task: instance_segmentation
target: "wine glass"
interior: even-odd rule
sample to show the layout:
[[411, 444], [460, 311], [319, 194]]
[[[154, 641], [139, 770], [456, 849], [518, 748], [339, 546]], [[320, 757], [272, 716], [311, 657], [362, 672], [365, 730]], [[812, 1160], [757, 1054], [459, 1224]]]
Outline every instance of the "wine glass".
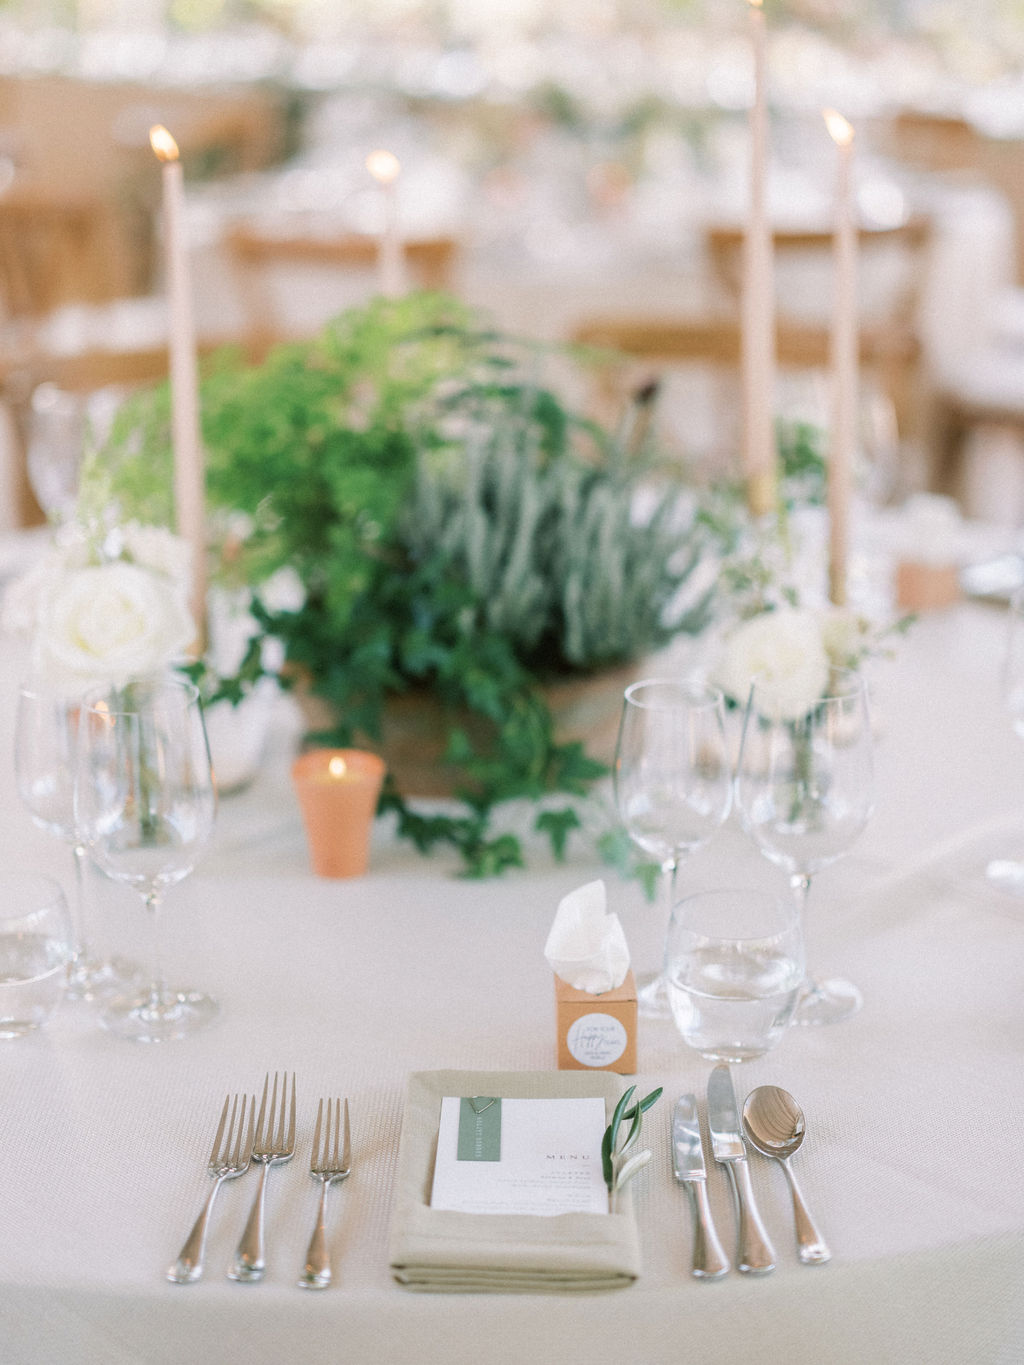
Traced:
[[105, 439], [117, 409], [123, 398], [123, 391], [114, 386], [89, 393], [72, 392], [48, 381], [38, 385], [31, 395], [25, 468], [37, 502], [52, 522], [61, 523], [71, 518], [77, 502], [81, 470], [85, 456]]
[[[677, 872], [681, 858], [704, 846], [726, 819], [731, 805], [731, 771], [725, 735], [723, 693], [696, 680], [649, 679], [634, 683], [625, 690], [614, 768], [615, 800], [620, 817], [633, 843], [659, 861], [666, 887], [665, 927], [675, 901]], [[662, 969], [637, 975], [639, 1011], [648, 1017], [671, 1017]]]
[[[736, 780], [736, 801], [744, 826], [762, 853], [786, 871], [802, 917], [813, 875], [845, 854], [863, 831], [873, 810], [873, 746], [864, 678], [854, 671], [835, 670], [828, 690], [805, 713], [794, 716], [779, 705], [779, 692], [766, 682], [753, 682], [747, 707]], [[832, 979], [819, 983], [808, 980], [794, 1021], [803, 1024], [834, 1023], [855, 1013], [863, 1002], [858, 989], [847, 981]]]
[[197, 688], [183, 680], [134, 681], [121, 688], [92, 692], [81, 702], [75, 794], [76, 817], [85, 836], [91, 858], [106, 875], [135, 889], [146, 907], [153, 934], [152, 982], [142, 997], [117, 997], [106, 1003], [101, 1013], [102, 1023], [117, 1035], [143, 1042], [159, 1042], [185, 1036], [214, 1017], [217, 1004], [204, 994], [167, 989], [162, 978], [159, 947], [159, 915], [165, 890], [189, 875], [213, 828], [216, 800], [207, 739]]
[[78, 703], [41, 685], [26, 683], [20, 687], [17, 709], [14, 759], [19, 796], [29, 810], [34, 823], [71, 846], [74, 858], [75, 894], [72, 904], [73, 936], [74, 947], [69, 975], [68, 998], [89, 1000], [108, 990], [128, 985], [138, 978], [138, 965], [120, 957], [102, 961], [92, 956], [87, 946], [85, 923], [88, 918], [87, 895], [87, 850], [76, 826], [74, 810], [74, 784], [78, 722]]
[[[1011, 718], [1014, 731], [1019, 738], [1024, 739], [1024, 589], [1018, 589], [1011, 597], [1009, 605], [1007, 636], [1001, 671], [1001, 688], [1003, 703]], [[1013, 895], [1024, 895], [1024, 863], [1018, 859], [1001, 857], [990, 860], [986, 866], [986, 876], [992, 884]]]
[[86, 419], [83, 396], [68, 392], [48, 381], [36, 387], [31, 398], [26, 459], [28, 478], [39, 505], [51, 520], [63, 521], [71, 514], [77, 498], [80, 470], [86, 442]]

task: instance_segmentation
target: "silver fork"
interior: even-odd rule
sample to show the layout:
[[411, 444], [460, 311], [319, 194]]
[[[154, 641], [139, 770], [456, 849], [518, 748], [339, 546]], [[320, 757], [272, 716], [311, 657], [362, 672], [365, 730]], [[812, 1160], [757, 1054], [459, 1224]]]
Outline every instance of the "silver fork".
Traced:
[[258, 1190], [228, 1275], [231, 1279], [242, 1282], [257, 1282], [263, 1278], [265, 1271], [264, 1242], [264, 1209], [267, 1174], [271, 1165], [284, 1163], [293, 1157], [295, 1145], [295, 1115], [296, 1109], [295, 1076], [292, 1072], [291, 1097], [288, 1103], [288, 1072], [282, 1073], [280, 1101], [278, 1106], [278, 1076], [275, 1071], [268, 1112], [269, 1072], [265, 1079], [256, 1126], [256, 1135], [251, 1158], [262, 1166]]
[[[344, 1133], [340, 1158], [338, 1149], [341, 1114], [341, 1101], [336, 1098], [325, 1102], [320, 1098], [313, 1140], [310, 1167], [310, 1175], [321, 1183], [317, 1222], [308, 1247], [305, 1264], [298, 1282], [299, 1288], [322, 1289], [330, 1285], [332, 1276], [325, 1224], [327, 1193], [330, 1184], [344, 1179], [349, 1175], [351, 1167], [351, 1145], [348, 1100], [344, 1101]], [[322, 1147], [320, 1142], [322, 1121], [325, 1117]], [[333, 1107], [333, 1144], [332, 1139], [332, 1103]]]
[[181, 1284], [196, 1282], [202, 1276], [207, 1228], [215, 1198], [223, 1181], [243, 1174], [250, 1165], [254, 1139], [255, 1096], [249, 1102], [248, 1128], [246, 1132], [246, 1116], [247, 1097], [243, 1094], [239, 1110], [239, 1097], [236, 1093], [233, 1104], [229, 1095], [225, 1098], [208, 1165], [209, 1172], [215, 1183], [175, 1263], [166, 1271], [167, 1280]]

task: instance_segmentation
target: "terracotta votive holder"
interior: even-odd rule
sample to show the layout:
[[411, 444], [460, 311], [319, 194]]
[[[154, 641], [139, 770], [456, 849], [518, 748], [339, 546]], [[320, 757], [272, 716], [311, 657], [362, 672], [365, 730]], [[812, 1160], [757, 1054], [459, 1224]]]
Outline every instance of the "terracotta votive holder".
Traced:
[[317, 748], [301, 754], [292, 764], [292, 777], [302, 813], [314, 871], [319, 877], [344, 878], [365, 874], [368, 865], [370, 833], [385, 772], [385, 763], [376, 755], [362, 750]]

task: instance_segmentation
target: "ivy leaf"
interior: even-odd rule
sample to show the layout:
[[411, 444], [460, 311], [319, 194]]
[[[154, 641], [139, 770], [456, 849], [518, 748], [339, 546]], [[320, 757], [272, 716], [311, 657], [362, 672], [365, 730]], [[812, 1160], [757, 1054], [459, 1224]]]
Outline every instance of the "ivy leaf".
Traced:
[[576, 811], [570, 806], [557, 811], [545, 811], [539, 814], [535, 822], [535, 829], [539, 832], [548, 833], [554, 856], [559, 862], [564, 860], [567, 841], [570, 832], [581, 828], [581, 821]]

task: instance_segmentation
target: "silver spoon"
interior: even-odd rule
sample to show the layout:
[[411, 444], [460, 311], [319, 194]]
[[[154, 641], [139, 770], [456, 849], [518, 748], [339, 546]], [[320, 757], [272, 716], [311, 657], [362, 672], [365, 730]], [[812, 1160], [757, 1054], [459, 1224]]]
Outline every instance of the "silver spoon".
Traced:
[[745, 1134], [754, 1148], [762, 1154], [778, 1161], [786, 1175], [792, 1197], [800, 1261], [806, 1264], [819, 1264], [829, 1261], [831, 1254], [808, 1211], [788, 1159], [799, 1149], [805, 1135], [804, 1114], [790, 1092], [775, 1086], [761, 1086], [751, 1092], [744, 1103], [742, 1117]]

